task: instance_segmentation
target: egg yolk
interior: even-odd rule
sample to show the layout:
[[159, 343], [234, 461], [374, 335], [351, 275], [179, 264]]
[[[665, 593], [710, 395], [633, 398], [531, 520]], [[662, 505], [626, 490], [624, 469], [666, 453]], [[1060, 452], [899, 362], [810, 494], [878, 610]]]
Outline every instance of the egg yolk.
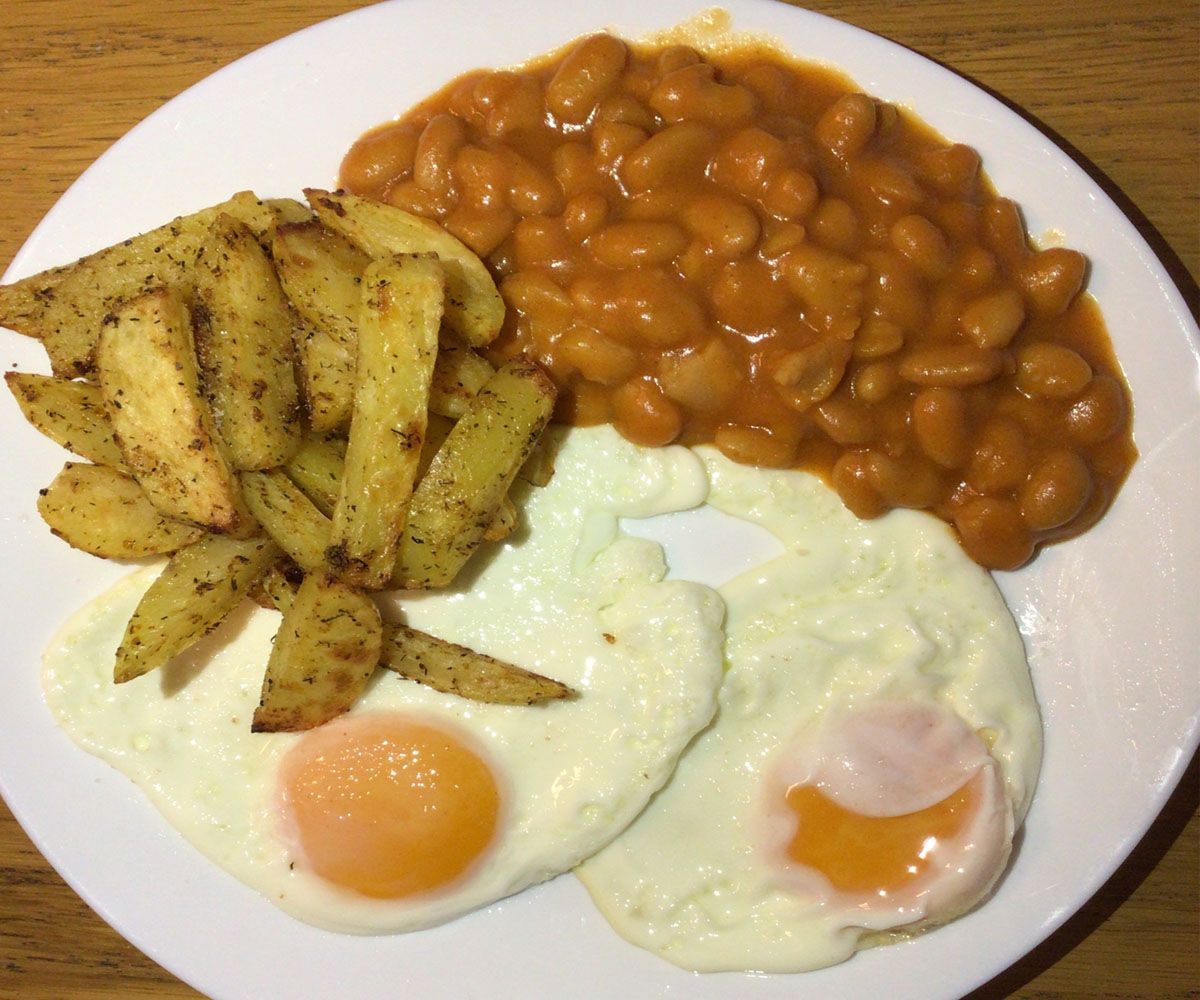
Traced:
[[794, 785], [786, 793], [786, 801], [799, 825], [786, 850], [790, 859], [821, 872], [836, 889], [849, 892], [890, 893], [921, 877], [938, 859], [938, 846], [961, 833], [974, 813], [981, 793], [978, 776], [944, 799], [924, 809], [904, 815], [880, 817], [869, 816], [846, 809], [813, 785]]
[[484, 853], [496, 830], [501, 798], [493, 774], [483, 760], [448, 731], [400, 716], [368, 715], [332, 722], [308, 734], [286, 755], [281, 772], [285, 807], [305, 865], [326, 880], [369, 897], [395, 899], [432, 892], [455, 881]]

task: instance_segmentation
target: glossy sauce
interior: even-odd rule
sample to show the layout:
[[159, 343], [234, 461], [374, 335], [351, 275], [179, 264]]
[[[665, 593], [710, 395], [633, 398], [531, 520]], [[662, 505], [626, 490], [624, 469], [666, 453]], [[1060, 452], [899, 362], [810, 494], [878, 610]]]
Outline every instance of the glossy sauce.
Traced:
[[490, 350], [495, 361], [526, 354], [544, 365], [561, 388], [558, 418], [578, 425], [611, 421], [627, 438], [643, 444], [714, 442], [728, 456], [751, 465], [804, 467], [824, 476], [858, 515], [871, 518], [893, 507], [927, 508], [955, 526], [971, 556], [988, 567], [1013, 568], [1028, 560], [1036, 544], [1076, 534], [1098, 520], [1134, 461], [1129, 397], [1096, 304], [1081, 291], [1087, 262], [1073, 250], [1031, 248], [1017, 206], [995, 195], [970, 147], [948, 144], [908, 113], [855, 92], [852, 82], [825, 68], [797, 63], [764, 46], [705, 56], [680, 44], [641, 49], [600, 34], [515, 71], [478, 71], [459, 78], [408, 113], [359, 139], [343, 161], [341, 182], [347, 188], [437, 220], [486, 259], [509, 306], [504, 331]]

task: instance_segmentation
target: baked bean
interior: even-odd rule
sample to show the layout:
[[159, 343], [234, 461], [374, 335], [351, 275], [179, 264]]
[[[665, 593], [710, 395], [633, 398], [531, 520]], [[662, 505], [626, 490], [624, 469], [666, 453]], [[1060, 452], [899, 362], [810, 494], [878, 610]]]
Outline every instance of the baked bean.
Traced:
[[610, 389], [592, 382], [583, 381], [575, 384], [571, 393], [560, 394], [556, 403], [554, 418], [558, 421], [578, 426], [593, 426], [611, 421], [612, 412]]
[[467, 138], [465, 129], [460, 120], [452, 115], [442, 114], [433, 117], [422, 132], [417, 143], [413, 168], [413, 178], [419, 187], [436, 195], [445, 195], [454, 188], [453, 166], [457, 153], [466, 143]]
[[609, 217], [609, 203], [601, 194], [592, 192], [578, 195], [568, 202], [564, 210], [563, 221], [565, 229], [572, 238], [581, 242], [601, 228]]
[[1086, 360], [1073, 349], [1057, 344], [1046, 342], [1036, 342], [1023, 347], [1018, 351], [1016, 380], [1018, 389], [1029, 395], [1059, 398], [1067, 398], [1077, 396], [1092, 378], [1092, 369]]
[[995, 197], [973, 149], [940, 140], [914, 117], [846, 88], [826, 71], [793, 65], [761, 50], [702, 55], [687, 46], [630, 49], [609, 36], [593, 36], [555, 58], [514, 71], [468, 73], [402, 119], [357, 142], [342, 168], [347, 184], [437, 221], [484, 256], [510, 309], [498, 339], [486, 351], [494, 363], [522, 355], [543, 365], [560, 388], [556, 418], [582, 424], [612, 419], [623, 432], [646, 443], [711, 441], [740, 462], [802, 466], [829, 477], [851, 510], [870, 517], [896, 506], [926, 507], [956, 524], [975, 557], [990, 566], [1016, 565], [1039, 543], [1083, 530], [1104, 511], [1133, 458], [1127, 397], [1093, 302], [1079, 296], [1087, 265], [1073, 250], [1032, 251], [1017, 206]]
[[778, 67], [763, 63], [752, 67], [740, 76], [739, 82], [753, 91], [763, 105], [768, 109], [775, 112], [785, 112], [793, 106], [793, 90], [789, 77]]
[[829, 398], [817, 405], [813, 412], [814, 423], [837, 444], [844, 446], [868, 445], [877, 435], [876, 421], [872, 409], [851, 399]]
[[706, 63], [696, 63], [668, 73], [653, 90], [647, 103], [667, 122], [692, 121], [723, 127], [733, 127], [749, 121], [757, 109], [757, 99], [751, 90], [738, 84], [727, 85], [716, 81], [714, 67]]
[[969, 246], [961, 252], [956, 262], [954, 275], [959, 283], [968, 291], [980, 291], [991, 286], [995, 281], [998, 271], [998, 264], [994, 254], [980, 246]]
[[806, 171], [793, 168], [784, 168], [770, 175], [763, 187], [759, 201], [768, 214], [778, 219], [801, 219], [807, 216], [817, 204], [820, 196], [816, 180]]
[[625, 67], [628, 51], [624, 43], [610, 35], [598, 34], [583, 40], [565, 57], [546, 88], [546, 106], [561, 121], [577, 125], [586, 121], [599, 100], [617, 84]]
[[904, 346], [904, 333], [901, 327], [886, 318], [872, 315], [866, 318], [860, 327], [854, 341], [853, 354], [857, 359], [872, 359], [884, 357], [894, 354]]
[[640, 378], [625, 382], [614, 391], [611, 398], [613, 424], [623, 436], [637, 444], [649, 447], [655, 447], [668, 444], [677, 438], [682, 428], [683, 418], [679, 409], [652, 379]]
[[1006, 199], [998, 199], [985, 205], [981, 223], [984, 242], [1005, 265], [1015, 269], [1029, 253], [1027, 235], [1020, 211], [1015, 203]]
[[796, 409], [803, 410], [828, 398], [843, 379], [852, 349], [848, 341], [840, 339], [826, 339], [801, 349], [789, 352], [778, 359], [772, 370], [772, 376], [785, 400]]
[[797, 445], [795, 437], [770, 428], [749, 425], [723, 424], [715, 430], [714, 445], [727, 457], [742, 464], [771, 468], [786, 468], [791, 466], [795, 460]]
[[722, 186], [748, 197], [756, 196], [771, 174], [786, 165], [787, 151], [783, 142], [775, 136], [756, 126], [738, 131], [726, 139], [713, 155], [710, 168], [712, 179]]
[[672, 347], [695, 340], [704, 333], [706, 326], [704, 311], [681, 282], [657, 270], [639, 269], [621, 273], [614, 290], [615, 314], [619, 319], [619, 334], [635, 346], [653, 345], [659, 348]]
[[776, 220], [767, 220], [763, 228], [764, 234], [759, 247], [759, 256], [763, 260], [777, 265], [784, 255], [804, 242], [807, 235], [804, 226], [793, 222], [785, 222], [781, 223]]
[[1086, 270], [1086, 259], [1077, 251], [1061, 248], [1051, 248], [1032, 254], [1016, 272], [1017, 281], [1028, 299], [1032, 312], [1039, 316], [1055, 316], [1065, 311], [1082, 287]]
[[623, 156], [642, 145], [647, 139], [647, 132], [640, 127], [619, 122], [603, 122], [595, 125], [592, 130], [592, 142], [596, 163], [604, 170], [611, 170]]
[[924, 192], [909, 172], [902, 167], [886, 159], [857, 159], [851, 161], [850, 174], [854, 183], [860, 185], [870, 192], [876, 201], [870, 207], [875, 208], [896, 206], [902, 209], [910, 209], [920, 204], [925, 198]]
[[544, 118], [545, 106], [543, 91], [535, 79], [522, 76], [496, 103], [487, 114], [485, 129], [488, 135], [495, 138], [501, 138], [514, 133], [532, 131], [540, 125]]
[[860, 222], [853, 208], [845, 201], [835, 198], [825, 198], [818, 205], [808, 221], [808, 225], [814, 239], [828, 248], [847, 254], [855, 251], [861, 243], [862, 235]]
[[592, 328], [576, 325], [565, 331], [557, 341], [557, 349], [577, 371], [590, 381], [607, 386], [618, 385], [628, 380], [637, 370], [638, 357], [635, 351], [627, 346], [613, 341]]
[[409, 212], [429, 218], [439, 218], [445, 215], [449, 208], [450, 198], [438, 196], [420, 186], [412, 179], [399, 181], [388, 188], [386, 197], [389, 204]]
[[659, 366], [659, 380], [664, 391], [673, 400], [699, 412], [715, 412], [728, 407], [739, 387], [738, 366], [732, 352], [719, 339], [713, 338], [696, 350], [683, 354], [668, 354], [663, 357]]
[[977, 184], [981, 165], [979, 154], [971, 147], [959, 143], [926, 151], [916, 159], [916, 166], [922, 181], [930, 185], [940, 194], [948, 197], [963, 196], [973, 190]]
[[1094, 377], [1084, 391], [1071, 405], [1066, 414], [1066, 427], [1072, 440], [1081, 445], [1095, 445], [1108, 440], [1126, 427], [1128, 408], [1124, 392], [1115, 377], [1105, 374]]
[[687, 237], [680, 228], [670, 223], [648, 222], [620, 222], [602, 229], [587, 240], [587, 245], [597, 261], [612, 268], [627, 269], [649, 266], [660, 266], [671, 262], [688, 245]]
[[554, 177], [539, 167], [522, 157], [514, 157], [509, 184], [509, 201], [513, 209], [525, 216], [555, 215], [562, 211], [565, 199], [563, 190]]
[[639, 127], [649, 132], [655, 125], [654, 115], [644, 105], [628, 94], [611, 94], [603, 99], [597, 107], [594, 119], [596, 123], [611, 122], [619, 122]]
[[517, 266], [522, 270], [543, 269], [556, 273], [565, 280], [575, 268], [575, 249], [567, 237], [561, 220], [542, 217], [528, 217], [519, 220], [513, 230], [513, 241]]
[[702, 241], [694, 239], [675, 261], [675, 270], [680, 277], [696, 285], [710, 287], [725, 260], [716, 255], [708, 245]]
[[413, 125], [402, 123], [382, 127], [367, 133], [354, 143], [343, 160], [341, 170], [341, 184], [368, 197], [380, 198], [389, 184], [410, 174], [416, 153], [419, 132]]
[[869, 274], [866, 266], [842, 255], [813, 245], [806, 244], [797, 247], [784, 258], [782, 270], [789, 285], [805, 308], [805, 320], [817, 328], [831, 333], [853, 332], [860, 323], [862, 302], [862, 286]]
[[704, 195], [689, 202], [682, 213], [684, 223], [693, 235], [707, 244], [717, 255], [732, 260], [748, 254], [757, 241], [760, 233], [760, 225], [757, 215], [743, 203], [733, 199], [716, 195]]
[[656, 61], [656, 68], [659, 75], [664, 76], [682, 68], [700, 63], [701, 59], [700, 54], [694, 49], [685, 45], [671, 45], [660, 52]]
[[1025, 524], [1034, 531], [1046, 531], [1061, 527], [1075, 518], [1082, 510], [1093, 490], [1093, 478], [1088, 466], [1078, 453], [1065, 449], [1057, 449], [1044, 457], [1033, 469], [1019, 491], [1018, 501]]
[[966, 482], [979, 493], [997, 494], [1013, 490], [1024, 481], [1029, 471], [1030, 457], [1024, 429], [1015, 421], [1001, 418], [988, 421], [973, 443], [966, 471]]
[[709, 291], [710, 298], [719, 321], [733, 328], [741, 330], [757, 330], [770, 329], [788, 310], [794, 310], [794, 304], [783, 283], [773, 274], [773, 269], [756, 260], [751, 259], [729, 263], [718, 272]]
[[862, 94], [846, 94], [839, 98], [821, 115], [814, 128], [814, 134], [818, 141], [837, 156], [845, 158], [856, 155], [864, 149], [874, 135], [876, 127], [876, 104], [870, 97]]
[[961, 388], [987, 383], [1002, 373], [1005, 367], [1005, 356], [1000, 350], [969, 345], [950, 344], [918, 349], [907, 354], [901, 361], [899, 370], [902, 377], [916, 385]]
[[954, 517], [954, 523], [966, 552], [977, 562], [989, 568], [1008, 570], [1015, 569], [1027, 562], [1033, 553], [1033, 538], [1023, 522], [1020, 510], [1014, 501], [991, 497], [974, 497], [961, 504]]
[[958, 327], [965, 336], [980, 348], [1003, 348], [1009, 345], [1024, 322], [1025, 316], [1024, 304], [1020, 294], [1013, 289], [1004, 289], [972, 300], [963, 308], [958, 319]]
[[939, 279], [948, 272], [952, 259], [950, 247], [944, 235], [936, 226], [922, 215], [906, 215], [893, 223], [890, 232], [890, 240], [893, 247], [916, 267], [926, 278]]
[[631, 192], [638, 192], [680, 183], [686, 179], [697, 177], [703, 172], [714, 138], [712, 131], [705, 126], [694, 122], [682, 122], [663, 129], [652, 136], [640, 147], [627, 155], [621, 167], [622, 180]]
[[503, 206], [488, 208], [462, 202], [442, 219], [444, 227], [464, 243], [479, 256], [487, 257], [511, 234], [517, 216], [509, 209]]
[[678, 219], [689, 199], [689, 191], [683, 187], [668, 186], [668, 187], [644, 191], [627, 200], [625, 204], [625, 219], [629, 221], [666, 221], [673, 222]]
[[557, 147], [552, 155], [552, 168], [554, 176], [568, 199], [579, 194], [603, 190], [603, 183], [596, 171], [591, 151], [588, 146], [578, 142], [567, 142]]
[[937, 464], [949, 469], [959, 468], [966, 462], [969, 446], [969, 415], [965, 397], [960, 390], [949, 388], [931, 388], [921, 390], [913, 399], [911, 417], [913, 433], [922, 451]]
[[574, 317], [575, 305], [566, 292], [548, 276], [538, 271], [521, 271], [506, 277], [499, 286], [503, 298], [510, 307], [518, 312], [537, 317], [539, 321], [548, 322], [556, 329], [562, 329], [569, 325]]
[[472, 202], [481, 207], [497, 207], [508, 202], [508, 191], [512, 169], [511, 158], [473, 145], [466, 145], [458, 153], [454, 162], [454, 173], [456, 184], [463, 200]]
[[928, 328], [931, 309], [924, 281], [911, 263], [893, 250], [867, 251], [860, 256], [872, 270], [867, 288], [866, 302], [874, 313], [889, 320], [904, 330], [918, 333]]
[[851, 379], [851, 393], [854, 399], [869, 404], [883, 403], [898, 387], [899, 379], [895, 365], [888, 361], [874, 361], [859, 367]]

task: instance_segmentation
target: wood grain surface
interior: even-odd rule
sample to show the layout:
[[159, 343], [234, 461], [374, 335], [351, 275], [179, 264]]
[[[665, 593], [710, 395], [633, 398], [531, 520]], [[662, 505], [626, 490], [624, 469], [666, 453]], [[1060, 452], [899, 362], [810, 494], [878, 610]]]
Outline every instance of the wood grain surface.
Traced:
[[[879, 33], [949, 66], [1001, 97], [1062, 144], [1123, 207], [1162, 258], [1195, 312], [1200, 248], [1200, 2], [1193, 0], [1094, 0], [1088, 3], [1052, 3], [1045, 0], [899, 0], [812, 0], [809, 7]], [[276, 38], [363, 4], [339, 0], [175, 0], [4, 0], [0, 14], [0, 269], [6, 266], [44, 213], [94, 158], [156, 107], [223, 65]], [[1184, 782], [1136, 852], [1092, 901], [1042, 946], [970, 998], [1179, 998], [1200, 996], [1200, 906], [1196, 761]], [[196, 997], [196, 993], [136, 951], [89, 910], [46, 864], [7, 811], [0, 805], [0, 997], [33, 1000]]]

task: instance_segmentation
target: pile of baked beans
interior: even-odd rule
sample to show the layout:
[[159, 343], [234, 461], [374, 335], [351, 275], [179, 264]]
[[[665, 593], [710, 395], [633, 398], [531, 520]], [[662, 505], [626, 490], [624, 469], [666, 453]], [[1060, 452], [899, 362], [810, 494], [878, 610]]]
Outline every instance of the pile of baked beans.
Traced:
[[558, 419], [582, 425], [610, 421], [629, 439], [645, 445], [710, 442], [739, 462], [774, 467], [800, 466], [822, 474], [859, 516], [874, 517], [893, 507], [927, 508], [955, 526], [969, 555], [988, 568], [1015, 568], [1030, 558], [1037, 544], [1081, 532], [1105, 511], [1134, 459], [1127, 391], [1093, 300], [1081, 293], [1087, 261], [1072, 249], [1031, 249], [1017, 205], [994, 194], [971, 147], [948, 144], [911, 116], [861, 93], [838, 74], [759, 48], [706, 57], [683, 45], [637, 49], [609, 35], [597, 35], [518, 71], [478, 71], [459, 78], [403, 117], [362, 136], [342, 162], [343, 186], [438, 221], [486, 259], [510, 308], [494, 356], [530, 355], [547, 368], [562, 390]]

